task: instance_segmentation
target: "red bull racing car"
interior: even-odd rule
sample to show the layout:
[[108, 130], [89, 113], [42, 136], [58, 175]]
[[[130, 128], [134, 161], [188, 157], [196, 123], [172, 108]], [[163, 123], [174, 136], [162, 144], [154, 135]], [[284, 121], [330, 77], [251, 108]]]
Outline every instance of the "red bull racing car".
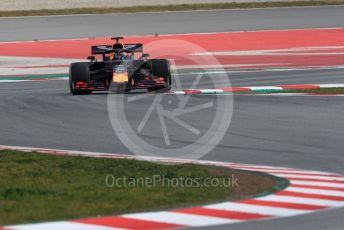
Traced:
[[[148, 91], [165, 92], [171, 89], [171, 79], [170, 64], [167, 59], [148, 59], [149, 55], [143, 53], [143, 44], [123, 44], [119, 41], [124, 37], [114, 37], [110, 39], [117, 41], [112, 45], [100, 45], [91, 47], [91, 56], [89, 56], [87, 62], [79, 62], [70, 64], [69, 81], [70, 90], [73, 95], [82, 94], [89, 94], [93, 91], [108, 91], [116, 93], [124, 93], [136, 89], [147, 89]], [[97, 60], [97, 57], [101, 57], [101, 60]]]

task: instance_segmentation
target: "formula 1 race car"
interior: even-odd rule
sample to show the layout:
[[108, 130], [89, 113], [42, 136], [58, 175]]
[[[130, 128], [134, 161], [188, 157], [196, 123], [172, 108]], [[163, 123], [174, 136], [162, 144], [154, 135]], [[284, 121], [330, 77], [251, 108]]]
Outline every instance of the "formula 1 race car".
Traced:
[[[91, 56], [88, 57], [88, 62], [71, 63], [69, 74], [69, 82], [70, 90], [73, 95], [80, 94], [88, 94], [94, 91], [108, 91], [116, 93], [124, 93], [136, 89], [147, 89], [148, 91], [165, 92], [170, 90], [171, 86], [171, 79], [170, 64], [167, 59], [148, 59], [149, 55], [143, 53], [143, 44], [123, 44], [119, 42], [124, 37], [114, 37], [110, 39], [117, 41], [112, 45], [100, 45], [91, 47]], [[102, 60], [98, 61], [94, 55], [100, 55]]]

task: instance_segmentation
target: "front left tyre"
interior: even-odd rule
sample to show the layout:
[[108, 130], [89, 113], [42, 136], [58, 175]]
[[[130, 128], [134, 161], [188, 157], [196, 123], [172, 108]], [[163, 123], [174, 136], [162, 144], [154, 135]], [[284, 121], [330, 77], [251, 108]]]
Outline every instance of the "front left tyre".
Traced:
[[162, 93], [169, 92], [171, 88], [171, 77], [170, 64], [168, 60], [166, 59], [152, 59], [151, 62], [152, 73], [155, 78], [160, 78], [164, 79], [165, 84], [150, 88], [148, 88], [148, 91], [154, 91], [157, 93]]

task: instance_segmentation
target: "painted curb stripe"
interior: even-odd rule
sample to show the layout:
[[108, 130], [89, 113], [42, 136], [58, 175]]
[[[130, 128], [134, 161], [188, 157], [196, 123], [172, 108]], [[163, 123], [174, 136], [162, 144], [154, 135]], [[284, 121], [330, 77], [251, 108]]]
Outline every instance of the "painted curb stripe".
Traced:
[[249, 91], [250, 89], [251, 88], [241, 87], [224, 87], [223, 90], [225, 92], [236, 92], [245, 91]]
[[320, 199], [299, 197], [295, 196], [283, 195], [271, 195], [266, 197], [256, 198], [259, 200], [273, 201], [280, 202], [293, 203], [304, 204], [315, 205], [331, 207], [339, 207], [344, 205], [344, 203], [342, 202], [335, 201], [329, 200]]
[[184, 90], [184, 93], [187, 94], [198, 94], [203, 92], [200, 90], [193, 90], [189, 89], [191, 90]]
[[141, 213], [137, 214], [133, 214], [123, 215], [125, 217], [133, 218], [141, 220], [157, 221], [161, 221], [165, 223], [167, 223], [187, 226], [190, 227], [198, 227], [205, 226], [218, 225], [234, 223], [239, 222], [239, 220], [230, 219], [215, 217], [204, 216], [191, 214], [187, 214], [174, 212], [160, 211], [162, 212]]
[[336, 201], [344, 201], [344, 197], [342, 196], [325, 195], [321, 194], [314, 194], [299, 192], [292, 191], [288, 191], [284, 190], [285, 191], [281, 191], [274, 194], [276, 195], [280, 195], [289, 196], [298, 197], [311, 198], [320, 199]]
[[284, 89], [290, 89], [288, 90], [293, 89], [316, 89], [320, 88], [320, 86], [314, 85], [288, 85], [284, 86], [280, 86]]
[[270, 171], [276, 171], [276, 170], [281, 173], [287, 171], [287, 172], [292, 171], [294, 172], [295, 171], [289, 168], [280, 168], [282, 169], [274, 168], [268, 168], [264, 166], [250, 166], [242, 165], [244, 166], [236, 165], [230, 165], [228, 167], [230, 168], [234, 168], [246, 170], [253, 170]]
[[252, 92], [276, 92], [286, 90], [294, 90], [309, 89], [330, 88], [339, 88], [344, 87], [344, 84], [321, 84], [317, 85], [293, 85], [271, 86], [260, 86], [230, 87], [226, 87], [218, 89], [187, 89], [183, 90], [171, 91], [172, 94], [219, 94], [229, 92], [245, 92], [243, 91]]
[[[344, 94], [323, 94], [301, 93], [275, 93], [277, 92], [285, 90], [315, 89], [324, 88], [337, 88], [344, 87], [344, 84], [322, 84], [320, 85], [296, 85], [274, 86], [263, 86], [241, 87], [226, 87], [219, 89], [192, 89], [176, 90], [170, 91], [170, 94], [185, 95], [191, 95], [204, 94], [209, 95], [229, 93], [238, 92], [243, 92], [260, 93], [258, 94], [241, 94], [241, 96], [288, 96], [344, 96]], [[34, 77], [28, 78], [19, 76], [14, 78], [4, 77], [0, 78], [0, 83], [6, 83], [27, 82], [37, 81], [66, 80], [69, 78], [63, 75], [55, 77], [56, 76], [47, 76], [43, 75], [42, 77], [32, 76]], [[272, 92], [276, 92], [272, 94]]]
[[272, 201], [258, 200], [245, 200], [241, 201], [234, 201], [238, 203], [251, 204], [264, 206], [275, 207], [279, 207], [295, 209], [306, 210], [317, 210], [325, 208], [327, 208], [327, 206], [311, 205], [305, 204], [289, 203]]
[[225, 92], [221, 89], [200, 89], [202, 90], [198, 90], [203, 94], [213, 94], [221, 93]]
[[344, 95], [344, 94], [320, 94], [302, 93], [265, 93], [261, 93], [259, 94], [241, 94], [241, 96], [293, 96], [310, 97], [343, 97]]
[[344, 188], [336, 188], [323, 186], [311, 185], [300, 185], [294, 184], [291, 186], [290, 187], [304, 188], [311, 189], [317, 189], [331, 191], [343, 191], [344, 193]]
[[315, 174], [310, 174], [294, 173], [284, 173], [286, 172], [281, 173], [275, 172], [277, 173], [272, 173], [276, 176], [283, 177], [303, 178], [312, 179], [321, 179], [332, 180], [336, 180], [343, 181], [344, 179], [344, 178], [341, 177], [337, 175], [333, 175]]
[[295, 172], [295, 169], [284, 167], [277, 167], [261, 165], [254, 165], [244, 164], [232, 163], [229, 163], [225, 164], [226, 166], [233, 167], [244, 167], [253, 169], [257, 169], [274, 170], [272, 169], [277, 170], [284, 170], [282, 171], [289, 170], [294, 170]]
[[283, 88], [278, 86], [252, 86], [254, 87], [249, 87], [250, 89], [250, 91], [261, 91], [270, 90], [275, 91], [273, 90], [279, 91], [283, 90]]
[[27, 152], [36, 151], [49, 154], [96, 157], [118, 159], [133, 159], [157, 162], [180, 163], [190, 163], [204, 165], [211, 165], [266, 173], [280, 177], [289, 178], [290, 185], [284, 189], [272, 194], [256, 198], [229, 202], [224, 202], [202, 206], [165, 211], [150, 212], [142, 213], [126, 214], [119, 216], [112, 216], [65, 221], [9, 226], [8, 228], [13, 230], [70, 229], [84, 230], [103, 229], [164, 229], [207, 226], [236, 223], [253, 220], [300, 215], [335, 207], [344, 207], [344, 177], [340, 175], [333, 173], [314, 171], [307, 171], [284, 167], [260, 166], [256, 165], [209, 161], [179, 159], [137, 156], [102, 153], [74, 151], [51, 149], [28, 148], [22, 147], [0, 146], [0, 150], [10, 149], [15, 150], [19, 150]]
[[238, 212], [221, 210], [211, 209], [200, 207], [194, 207], [196, 208], [191, 208], [176, 210], [174, 212], [186, 213], [190, 214], [194, 214], [207, 216], [225, 218], [243, 220], [247, 220], [265, 218], [272, 217], [269, 215], [265, 215], [249, 213], [242, 212]]
[[280, 207], [270, 207], [266, 206], [262, 207], [261, 205], [250, 204], [246, 204], [235, 202], [225, 202], [223, 203], [211, 205], [206, 206], [206, 208], [221, 210], [231, 211], [244, 212], [257, 214], [264, 215], [268, 215], [276, 217], [290, 216], [304, 214], [310, 211], [308, 211], [292, 209]]
[[58, 222], [52, 222], [36, 224], [21, 225], [13, 226], [9, 226], [5, 229], [12, 230], [61, 230], [61, 229], [65, 230], [69, 229], [74, 230], [120, 230], [120, 228], [115, 228], [102, 226], [96, 225], [85, 224], [67, 221], [62, 221]]
[[344, 190], [344, 184], [338, 184], [326, 182], [316, 182], [316, 183], [313, 181], [296, 180], [295, 180], [290, 180], [290, 182], [293, 186], [294, 184], [297, 185], [312, 185], [316, 184], [318, 186], [330, 187], [335, 188], [343, 188]]
[[114, 216], [115, 217], [107, 217], [91, 218], [79, 220], [75, 220], [74, 222], [78, 222], [80, 223], [97, 225], [102, 226], [121, 228], [128, 229], [152, 229], [173, 228], [177, 228], [186, 227], [182, 225], [171, 224], [158, 222], [157, 222], [141, 220], [131, 218]]
[[321, 88], [333, 88], [338, 87], [336, 88], [340, 87], [344, 87], [344, 84], [323, 84], [319, 85], [320, 87]]
[[288, 174], [292, 175], [296, 173], [300, 175], [304, 174], [305, 175], [319, 175], [323, 176], [324, 175], [328, 176], [330, 175], [342, 177], [340, 175], [336, 174], [332, 174], [323, 172], [315, 171], [309, 171], [293, 170], [285, 169], [287, 170], [281, 169], [282, 170], [274, 169], [269, 169], [259, 168], [244, 166], [243, 167], [237, 166], [232, 166], [234, 167], [229, 166], [230, 168], [241, 169], [245, 170], [254, 171], [265, 172], [271, 174], [280, 174], [280, 173], [284, 174]]
[[320, 179], [313, 178], [311, 179], [307, 177], [301, 178], [303, 177], [299, 178], [301, 177], [299, 177], [289, 176], [284, 178], [287, 178], [289, 180], [297, 181], [295, 180], [303, 181], [320, 182], [326, 182], [342, 184], [344, 185], [344, 181], [343, 180], [342, 182], [343, 178], [336, 178], [326, 179], [322, 179], [318, 178]]

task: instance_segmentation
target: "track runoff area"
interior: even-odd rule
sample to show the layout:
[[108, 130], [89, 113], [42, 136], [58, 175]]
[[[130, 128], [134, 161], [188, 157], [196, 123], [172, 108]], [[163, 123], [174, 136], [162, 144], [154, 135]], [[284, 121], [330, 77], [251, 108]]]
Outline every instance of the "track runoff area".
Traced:
[[[176, 74], [190, 77], [202, 73], [215, 76], [219, 74], [244, 71], [264, 71], [269, 70], [277, 72], [287, 70], [330, 69], [339, 69], [344, 68], [343, 62], [344, 48], [344, 28], [319, 29], [306, 29], [244, 32], [234, 32], [167, 35], [137, 36], [129, 36], [125, 38], [124, 43], [144, 43], [144, 52], [150, 54], [151, 58], [160, 57], [172, 59], [172, 68], [177, 70]], [[67, 80], [70, 62], [84, 61], [90, 53], [90, 46], [111, 43], [108, 37], [99, 38], [89, 38], [62, 40], [7, 42], [0, 43], [0, 82], [12, 82], [46, 80]], [[219, 93], [229, 91], [243, 91], [246, 87], [249, 91], [270, 90], [324, 88], [335, 88], [342, 87], [342, 84], [335, 84], [319, 85], [310, 82], [305, 85], [277, 85], [254, 88], [249, 85], [240, 85], [240, 88], [224, 85], [221, 89], [204, 86], [195, 89], [185, 88], [174, 89], [173, 93]], [[157, 47], [169, 47], [168, 51], [163, 48], [157, 49]]]
[[[330, 29], [311, 29], [216, 33], [149, 36], [130, 36], [125, 38], [125, 43], [143, 43], [146, 47], [145, 53], [150, 53], [152, 58], [162, 56], [173, 60], [173, 68], [177, 70], [177, 74], [193, 76], [205, 72], [213, 75], [234, 71], [255, 71], [276, 70], [276, 74], [280, 71], [294, 69], [298, 70], [309, 69], [330, 69], [343, 68], [344, 42], [344, 28], [334, 28]], [[235, 202], [223, 202], [202, 206], [176, 210], [131, 214], [111, 217], [95, 218], [24, 225], [7, 226], [0, 229], [130, 229], [174, 228], [204, 226], [234, 223], [267, 218], [278, 218], [299, 215], [330, 208], [344, 207], [344, 181], [341, 175], [325, 172], [306, 171], [298, 169], [284, 168], [279, 168], [268, 166], [247, 165], [224, 162], [215, 162], [193, 161], [199, 164], [210, 164], [267, 173], [287, 179], [291, 185], [276, 193], [253, 199]], [[76, 61], [84, 61], [89, 54], [91, 45], [107, 44], [111, 41], [107, 38], [88, 38], [68, 40], [6, 42], [0, 43], [0, 82], [10, 84], [14, 82], [33, 81], [67, 80], [69, 63]], [[245, 86], [236, 87], [224, 85], [222, 89], [189, 88], [174, 90], [173, 93], [207, 93], [223, 91], [258, 90], [265, 88]], [[180, 41], [184, 44], [192, 44], [197, 48], [191, 51], [187, 49], [175, 49], [179, 52], [169, 56], [164, 56], [166, 49], [156, 49], [151, 44], [164, 44], [171, 47], [177, 46]], [[332, 87], [343, 87], [337, 84], [318, 85], [310, 82], [306, 85], [281, 86], [265, 86], [271, 89], [294, 89]], [[75, 154], [102, 157], [124, 157], [107, 154], [35, 149], [26, 149], [56, 154]], [[154, 161], [178, 161], [175, 159], [144, 159]]]

